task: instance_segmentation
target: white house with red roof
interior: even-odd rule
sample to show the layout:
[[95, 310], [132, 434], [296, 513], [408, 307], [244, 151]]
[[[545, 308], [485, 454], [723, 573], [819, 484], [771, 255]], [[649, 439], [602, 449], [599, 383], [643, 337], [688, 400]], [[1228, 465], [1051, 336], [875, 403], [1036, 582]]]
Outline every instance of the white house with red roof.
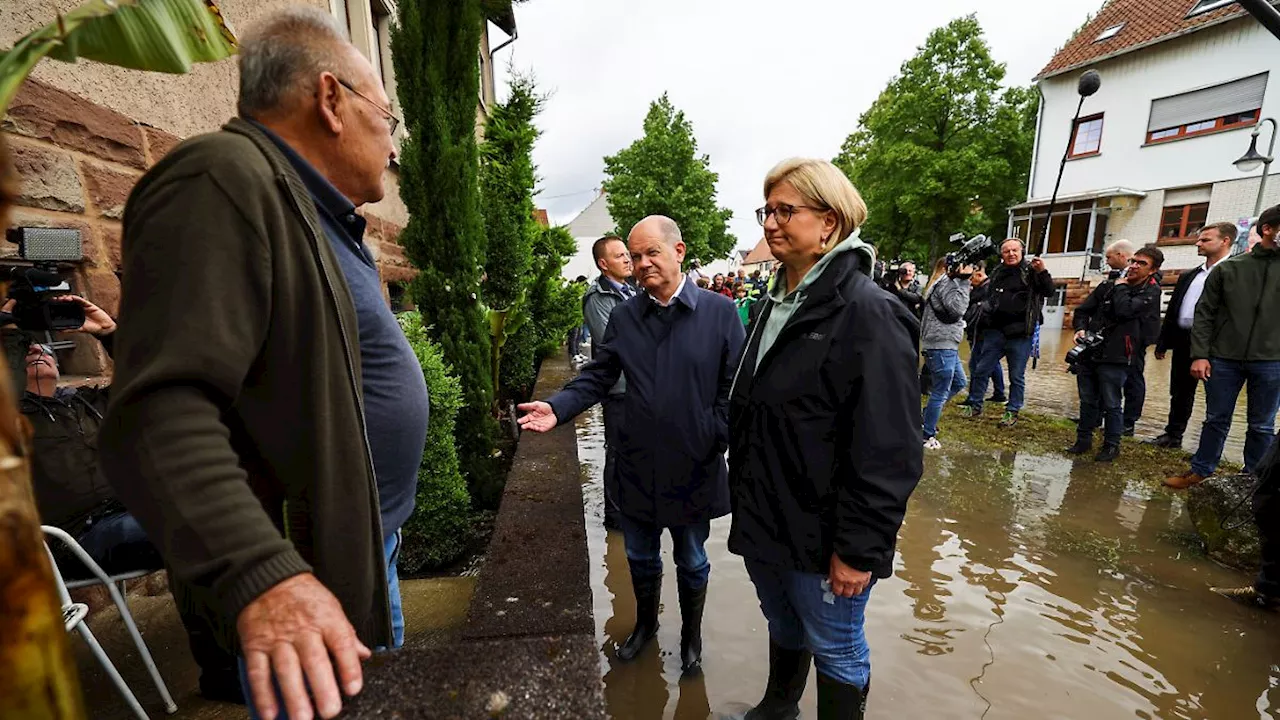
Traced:
[[[1263, 118], [1280, 116], [1280, 76], [1279, 42], [1232, 0], [1111, 0], [1052, 59], [1035, 80], [1042, 97], [1026, 202], [1010, 209], [1009, 234], [1029, 241], [1029, 252], [1042, 256], [1056, 280], [1097, 279], [1103, 247], [1115, 239], [1126, 239], [1139, 246], [1155, 242], [1164, 251], [1169, 271], [1197, 266], [1194, 232], [1205, 223], [1228, 222], [1247, 226], [1253, 213], [1262, 170], [1243, 173], [1233, 163], [1250, 149], [1250, 133]], [[1101, 90], [1085, 100], [1079, 124], [1073, 124], [1079, 75], [1092, 68], [1102, 75]], [[1068, 157], [1046, 244], [1041, 242], [1048, 206], [1065, 149]], [[1263, 207], [1280, 202], [1280, 178], [1270, 177]], [[1263, 126], [1260, 150], [1265, 154], [1272, 128]]]

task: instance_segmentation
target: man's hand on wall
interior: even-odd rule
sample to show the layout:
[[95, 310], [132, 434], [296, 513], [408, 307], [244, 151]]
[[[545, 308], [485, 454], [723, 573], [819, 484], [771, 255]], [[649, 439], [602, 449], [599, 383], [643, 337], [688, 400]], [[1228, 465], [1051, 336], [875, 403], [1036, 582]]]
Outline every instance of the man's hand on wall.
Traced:
[[[244, 608], [236, 621], [253, 703], [262, 719], [273, 720], [283, 711], [291, 718], [333, 718], [342, 710], [342, 693], [350, 697], [359, 693], [363, 684], [361, 661], [371, 657], [371, 651], [360, 642], [337, 599], [312, 574], [300, 574], [275, 585]], [[273, 677], [286, 707], [279, 707]]]
[[79, 328], [66, 332], [86, 332], [98, 337], [109, 335], [116, 329], [116, 322], [102, 309], [80, 296], [74, 295], [64, 295], [54, 299], [59, 302], [74, 302], [80, 304], [84, 310], [85, 318], [84, 324]]

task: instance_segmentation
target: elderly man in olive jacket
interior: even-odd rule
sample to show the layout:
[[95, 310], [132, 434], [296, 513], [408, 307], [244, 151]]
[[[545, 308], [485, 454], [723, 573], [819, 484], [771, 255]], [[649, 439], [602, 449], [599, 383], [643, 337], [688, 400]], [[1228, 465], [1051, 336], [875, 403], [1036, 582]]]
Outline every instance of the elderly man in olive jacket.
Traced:
[[600, 401], [623, 373], [627, 376], [626, 417], [618, 450], [618, 502], [637, 604], [637, 623], [631, 635], [616, 651], [622, 661], [635, 658], [657, 631], [662, 568], [660, 545], [662, 529], [669, 529], [673, 538], [682, 621], [681, 656], [684, 672], [695, 673], [701, 669], [701, 621], [710, 569], [704, 548], [711, 519], [727, 515], [730, 511], [725, 453], [728, 446], [727, 401], [745, 333], [733, 300], [695, 286], [679, 269], [686, 250], [677, 224], [668, 218], [657, 216], [642, 220], [631, 232], [628, 242], [636, 278], [648, 295], [634, 297], [615, 308], [592, 364], [549, 401], [523, 404], [522, 427], [541, 433], [550, 430]]
[[124, 277], [113, 395], [101, 434], [102, 466], [120, 498], [158, 546], [177, 580], [191, 588], [196, 604], [218, 619], [224, 642], [239, 651], [256, 716], [334, 717], [362, 684], [361, 662], [375, 646], [393, 646], [393, 554], [387, 552], [396, 525], [410, 512], [426, 431], [426, 389], [420, 366], [382, 298], [376, 267], [361, 240], [364, 222], [354, 209], [384, 196], [383, 175], [394, 153], [395, 120], [377, 74], [326, 11], [298, 6], [277, 12], [245, 36], [240, 54], [240, 115], [218, 132], [187, 140], [145, 175], [130, 197], [124, 220]]

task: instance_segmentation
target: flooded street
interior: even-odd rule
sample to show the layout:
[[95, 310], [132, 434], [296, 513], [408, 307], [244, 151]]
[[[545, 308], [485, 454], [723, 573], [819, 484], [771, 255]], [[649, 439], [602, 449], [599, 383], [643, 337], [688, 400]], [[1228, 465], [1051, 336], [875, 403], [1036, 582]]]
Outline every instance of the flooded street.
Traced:
[[[867, 630], [872, 649], [874, 682], [867, 716], [874, 718], [1210, 718], [1226, 720], [1280, 717], [1280, 616], [1239, 607], [1206, 591], [1210, 585], [1248, 583], [1247, 575], [1219, 567], [1188, 548], [1189, 525], [1179, 498], [1145, 484], [1098, 480], [1086, 460], [1075, 465], [1064, 456], [970, 451], [956, 444], [927, 457], [926, 476], [911, 502], [899, 542], [894, 577], [876, 583], [868, 610]], [[669, 538], [664, 539], [665, 578], [659, 639], [633, 664], [614, 664], [614, 647], [631, 630], [634, 610], [621, 534], [604, 531], [601, 520], [602, 426], [598, 408], [578, 420], [597, 628], [607, 700], [612, 717], [699, 719], [746, 710], [762, 693], [767, 675], [767, 630], [741, 559], [726, 552], [729, 518], [715, 521], [707, 550], [713, 566], [704, 631], [706, 677], [680, 683], [679, 618]], [[815, 717], [815, 692], [812, 678], [803, 703], [805, 717]], [[1046, 346], [1040, 373], [1061, 359]], [[1032, 396], [1051, 392], [1033, 375]], [[1074, 390], [1058, 412], [1070, 413]], [[1152, 382], [1153, 399], [1165, 390]]]

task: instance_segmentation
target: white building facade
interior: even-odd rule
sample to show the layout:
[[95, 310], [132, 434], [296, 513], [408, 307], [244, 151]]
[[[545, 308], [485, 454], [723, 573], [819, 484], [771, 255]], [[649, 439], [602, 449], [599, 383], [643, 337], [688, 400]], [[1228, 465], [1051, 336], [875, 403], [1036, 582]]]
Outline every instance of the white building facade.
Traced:
[[[1155, 242], [1166, 255], [1166, 270], [1188, 269], [1200, 263], [1194, 244], [1196, 230], [1207, 223], [1229, 222], [1247, 230], [1253, 216], [1262, 170], [1243, 173], [1232, 164], [1249, 149], [1251, 132], [1263, 118], [1280, 116], [1280, 42], [1234, 4], [1211, 0], [1168, 0], [1165, 36], [1125, 38], [1126, 29], [1139, 34], [1143, 20], [1134, 13], [1150, 14], [1149, 3], [1114, 0], [1057, 56], [1036, 83], [1043, 97], [1026, 202], [1010, 209], [1009, 234], [1027, 240], [1030, 252], [1042, 256], [1056, 280], [1097, 278], [1103, 249], [1111, 240], [1126, 239], [1138, 246]], [[1092, 68], [1102, 76], [1101, 90], [1085, 100], [1078, 125], [1074, 125], [1079, 75]], [[1067, 143], [1071, 143], [1046, 243], [1042, 242], [1046, 213]], [[1269, 181], [1262, 207], [1280, 203], [1280, 177]], [[1271, 129], [1263, 127], [1260, 149], [1265, 155]]]

